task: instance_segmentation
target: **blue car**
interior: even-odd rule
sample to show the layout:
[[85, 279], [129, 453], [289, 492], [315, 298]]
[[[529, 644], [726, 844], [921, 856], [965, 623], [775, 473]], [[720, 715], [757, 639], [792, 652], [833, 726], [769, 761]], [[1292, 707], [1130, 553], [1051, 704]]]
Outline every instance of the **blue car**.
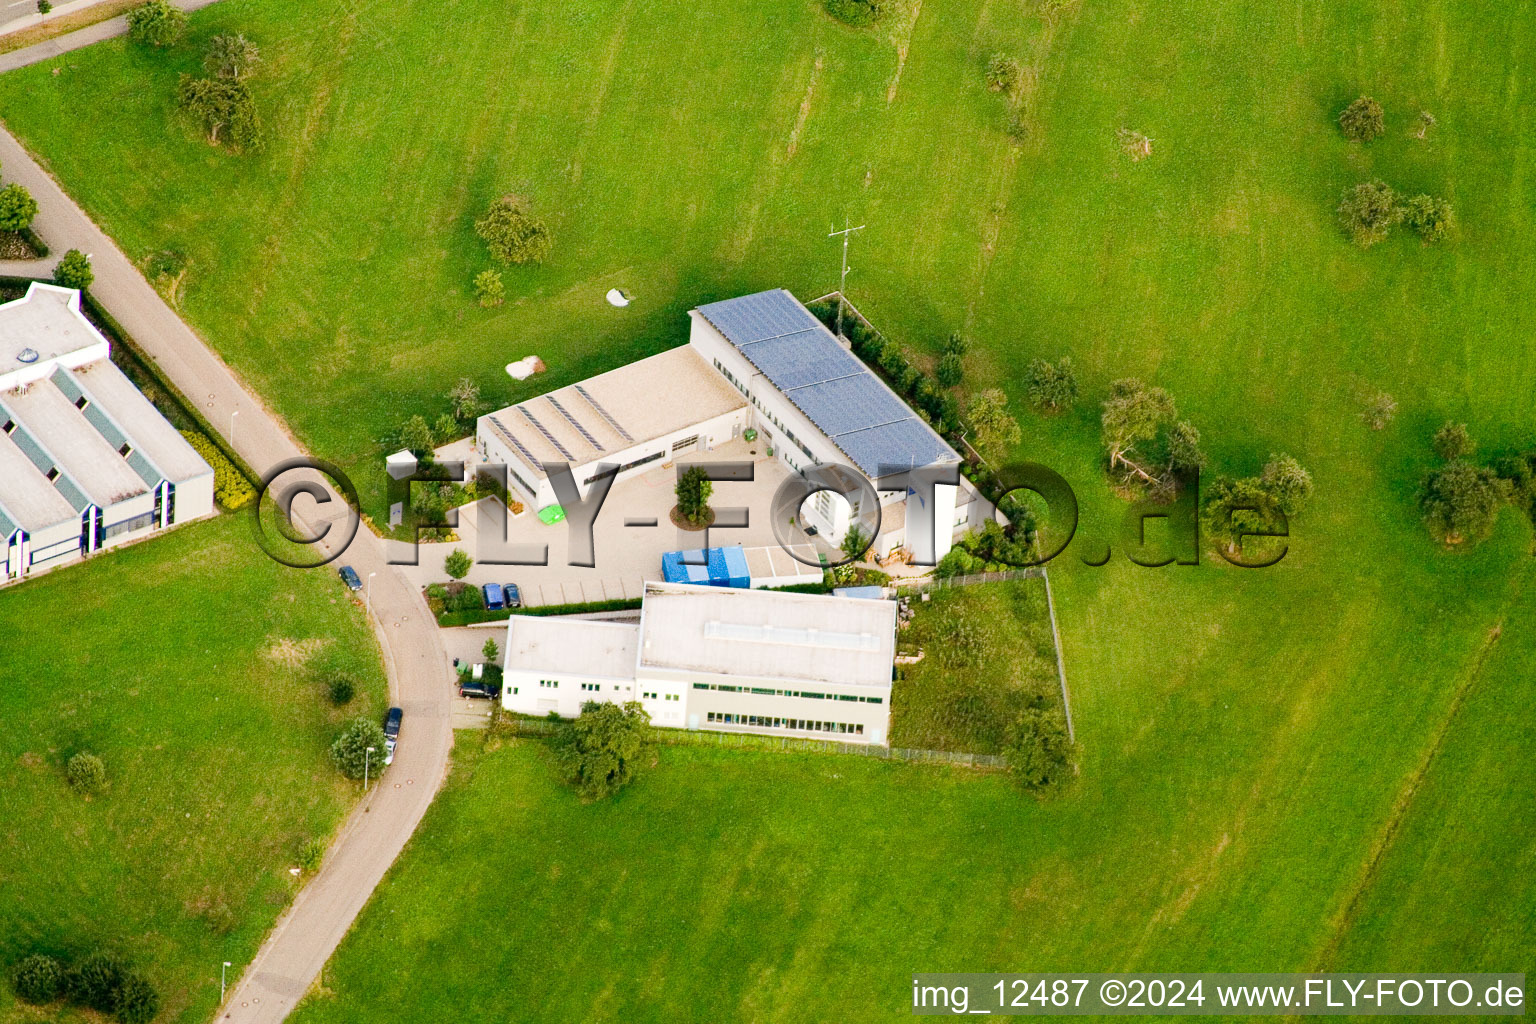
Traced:
[[354, 569], [349, 566], [342, 566], [339, 570], [340, 577], [344, 583], [351, 591], [356, 592], [362, 589], [362, 583], [360, 578]]
[[504, 592], [501, 585], [496, 583], [488, 583], [482, 586], [485, 608], [489, 610], [502, 610], [505, 606]]

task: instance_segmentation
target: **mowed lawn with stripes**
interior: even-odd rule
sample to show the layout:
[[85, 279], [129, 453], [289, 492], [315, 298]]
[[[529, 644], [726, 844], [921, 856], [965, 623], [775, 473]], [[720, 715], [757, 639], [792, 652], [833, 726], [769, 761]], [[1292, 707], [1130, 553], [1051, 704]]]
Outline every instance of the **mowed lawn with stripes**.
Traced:
[[[445, 390], [467, 373], [497, 402], [522, 397], [684, 341], [685, 310], [704, 301], [780, 285], [807, 299], [835, 287], [838, 250], [824, 232], [846, 215], [857, 226], [848, 292], [877, 325], [917, 353], [934, 354], [952, 329], [970, 337], [966, 388], [1001, 386], [1021, 409], [1028, 361], [1072, 355], [1085, 390], [1078, 410], [1047, 420], [1022, 412], [1021, 457], [1052, 465], [1072, 482], [1083, 507], [1078, 539], [1051, 571], [1083, 767], [1075, 787], [1044, 804], [966, 772], [842, 759], [667, 749], [650, 778], [608, 804], [576, 804], [533, 744], [472, 754], [340, 954], [306, 1020], [346, 1019], [448, 1005], [469, 1020], [875, 1019], [904, 1012], [907, 972], [920, 969], [1536, 969], [1528, 796], [1536, 787], [1530, 707], [1531, 527], [1511, 509], [1477, 551], [1448, 555], [1425, 537], [1415, 503], [1436, 426], [1466, 420], [1488, 455], [1536, 445], [1533, 230], [1536, 108], [1526, 72], [1536, 24], [1514, 7], [1287, 0], [1264, 5], [1081, 1], [1056, 22], [1007, 0], [902, 7], [873, 32], [844, 29], [810, 3], [447, 3], [430, 5], [224, 0], [194, 16], [190, 43], [163, 55], [113, 42], [0, 79], [4, 119], [135, 258], [171, 248], [190, 257], [182, 311], [317, 452], [359, 472], [389, 448], [403, 415], [446, 411]], [[1272, 452], [1291, 452], [1313, 472], [1318, 492], [1276, 568], [1135, 567], [1117, 547], [1122, 504], [1101, 475], [1097, 406], [1112, 379], [1133, 374], [1168, 387], [1203, 433], [1213, 473], [1255, 474]], [[169, 94], [207, 36], [237, 29], [257, 40], [268, 61], [254, 86], [273, 134], [264, 154], [235, 158], [211, 150], [173, 125]], [[1460, 225], [1445, 244], [1427, 248], [1406, 230], [1364, 252], [1343, 237], [1333, 215], [1343, 189], [1371, 177], [1452, 199]], [[469, 282], [488, 262], [471, 224], [492, 197], [523, 195], [556, 232], [547, 265], [506, 271], [507, 304], [476, 307]], [[1361, 92], [1386, 105], [1387, 135], [1366, 147], [1345, 141], [1334, 119]], [[984, 65], [1001, 50], [1020, 59], [1025, 84], [1012, 100], [985, 89]], [[1360, 420], [1366, 398], [1384, 390], [1398, 401], [1397, 419], [1377, 432]], [[551, 371], [515, 387], [499, 367], [533, 352]], [[1134, 162], [1120, 150], [1120, 128], [1148, 135], [1152, 155]], [[1099, 569], [1078, 558], [1108, 542], [1115, 556]], [[601, 300], [616, 285], [636, 299], [622, 311]], [[1412, 136], [1421, 109], [1437, 121], [1422, 140]]]

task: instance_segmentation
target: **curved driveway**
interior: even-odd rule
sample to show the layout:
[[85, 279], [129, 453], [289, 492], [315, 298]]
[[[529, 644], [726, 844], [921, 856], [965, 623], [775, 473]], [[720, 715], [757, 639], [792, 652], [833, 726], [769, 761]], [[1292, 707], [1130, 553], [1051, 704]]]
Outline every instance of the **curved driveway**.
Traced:
[[[233, 990], [218, 1020], [271, 1024], [281, 1021], [304, 994], [418, 824], [445, 776], [452, 740], [449, 671], [436, 626], [418, 590], [386, 562], [385, 543], [362, 527], [341, 558], [368, 580], [375, 630], [382, 647], [392, 698], [405, 712], [396, 759], [348, 819], [315, 878], [297, 895]], [[305, 453], [284, 427], [164, 302], [119, 249], [83, 213], [7, 131], [0, 131], [0, 161], [6, 181], [24, 184], [40, 204], [33, 227], [55, 253], [74, 247], [91, 254], [96, 278], [90, 292], [209, 421], [229, 437], [242, 458], [259, 471]]]

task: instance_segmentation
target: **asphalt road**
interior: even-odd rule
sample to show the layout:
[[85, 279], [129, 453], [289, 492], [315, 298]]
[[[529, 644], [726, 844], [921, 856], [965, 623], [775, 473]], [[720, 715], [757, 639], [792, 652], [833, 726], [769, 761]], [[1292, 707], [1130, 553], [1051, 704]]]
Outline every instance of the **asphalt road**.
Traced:
[[[414, 830], [445, 777], [452, 740], [450, 670], [432, 618], [418, 590], [387, 562], [384, 543], [363, 526], [335, 564], [314, 571], [334, 574], [336, 564], [351, 564], [369, 585], [368, 595], [394, 701], [405, 710], [395, 761], [349, 817], [315, 877], [304, 887], [235, 985], [219, 1019], [250, 1024], [278, 1024], [308, 988]], [[177, 315], [106, 235], [98, 229], [7, 131], [0, 131], [0, 162], [6, 181], [24, 184], [40, 204], [33, 228], [56, 254], [75, 247], [91, 255], [95, 278], [90, 292], [150, 356], [166, 376], [259, 472], [306, 453], [284, 426]], [[302, 511], [309, 499], [299, 499], [295, 506]]]
[[[10, 53], [0, 54], [0, 73], [43, 61], [106, 39], [126, 34], [127, 28], [126, 17], [118, 16]], [[35, 0], [22, 0], [23, 6], [17, 6], [9, 0], [0, 0], [0, 29], [8, 22], [24, 15], [36, 12]], [[177, 5], [189, 12], [207, 6], [217, 0], [178, 0]]]

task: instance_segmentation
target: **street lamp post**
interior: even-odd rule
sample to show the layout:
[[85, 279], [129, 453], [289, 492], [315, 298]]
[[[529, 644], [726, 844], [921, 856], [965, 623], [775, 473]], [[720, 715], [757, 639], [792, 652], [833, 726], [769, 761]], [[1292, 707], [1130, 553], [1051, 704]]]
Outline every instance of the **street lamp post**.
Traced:
[[227, 969], [233, 964], [226, 960], [221, 967], [221, 993], [220, 1002], [222, 1003], [224, 999], [226, 990], [226, 975]]
[[233, 446], [235, 427], [235, 422], [238, 415], [238, 409], [231, 412], [230, 444]]
[[369, 771], [371, 754], [375, 751], [376, 747], [370, 746], [365, 749], [365, 793], [368, 787]]
[[365, 607], [367, 611], [371, 613], [371, 579], [378, 574], [375, 572], [369, 572], [365, 589]]

